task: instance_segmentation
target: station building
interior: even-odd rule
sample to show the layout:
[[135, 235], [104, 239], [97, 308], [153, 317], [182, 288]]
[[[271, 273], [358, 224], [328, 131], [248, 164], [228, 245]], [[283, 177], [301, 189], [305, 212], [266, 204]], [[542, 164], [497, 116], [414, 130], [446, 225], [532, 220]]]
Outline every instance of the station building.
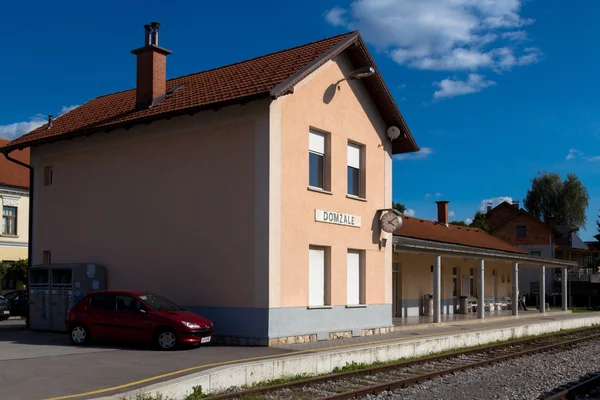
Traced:
[[[454, 250], [413, 247], [413, 239], [403, 235], [414, 221], [406, 217], [402, 226], [392, 207], [392, 156], [420, 150], [358, 31], [352, 32], [218, 68], [166, 80], [166, 59], [172, 52], [158, 45], [158, 23], [145, 26], [144, 46], [131, 52], [137, 56], [136, 88], [100, 96], [2, 147], [3, 153], [30, 148], [33, 173], [33, 226], [31, 240], [33, 264], [64, 263], [98, 263], [106, 268], [108, 289], [147, 290], [161, 294], [186, 308], [212, 319], [218, 336], [261, 345], [302, 342], [391, 332], [394, 315], [415, 315], [427, 289], [416, 289], [421, 281], [437, 285], [432, 291], [433, 303], [448, 306], [453, 295], [440, 291], [440, 267], [447, 276], [457, 265], [462, 274], [475, 264], [446, 261], [445, 255]], [[507, 250], [503, 261], [525, 257], [517, 251]], [[433, 263], [433, 281], [427, 277]], [[444, 265], [439, 267], [441, 253]]]

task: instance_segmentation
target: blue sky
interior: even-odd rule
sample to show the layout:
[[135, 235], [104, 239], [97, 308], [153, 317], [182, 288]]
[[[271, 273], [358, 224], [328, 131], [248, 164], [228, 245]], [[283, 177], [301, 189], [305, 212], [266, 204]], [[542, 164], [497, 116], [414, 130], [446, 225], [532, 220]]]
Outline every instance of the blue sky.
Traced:
[[40, 124], [48, 113], [57, 115], [96, 96], [135, 86], [135, 58], [129, 51], [143, 44], [143, 24], [156, 20], [162, 23], [160, 43], [174, 52], [168, 59], [168, 77], [179, 76], [312, 41], [354, 29], [360, 29], [390, 89], [423, 151], [406, 159], [394, 161], [394, 200], [404, 203], [418, 217], [435, 219], [435, 200], [447, 199], [456, 220], [466, 220], [488, 199], [510, 198], [522, 201], [532, 178], [541, 170], [576, 173], [591, 193], [587, 230], [580, 233], [588, 241], [596, 232], [595, 223], [600, 205], [600, 82], [597, 69], [600, 59], [596, 41], [600, 34], [600, 3], [589, 1], [572, 3], [556, 0], [503, 0], [483, 2], [476, 0], [308, 0], [303, 2], [247, 1], [213, 2], [148, 0], [144, 1], [62, 2], [33, 1], [4, 4], [0, 39], [3, 44], [3, 59], [0, 65], [3, 93], [0, 99], [0, 136], [17, 136]]

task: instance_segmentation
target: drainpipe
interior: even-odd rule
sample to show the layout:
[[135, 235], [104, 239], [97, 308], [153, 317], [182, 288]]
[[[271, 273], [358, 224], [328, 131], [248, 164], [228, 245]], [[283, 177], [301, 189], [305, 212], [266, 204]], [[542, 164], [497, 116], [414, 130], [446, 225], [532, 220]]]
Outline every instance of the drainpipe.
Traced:
[[[33, 203], [34, 191], [33, 186], [34, 172], [33, 167], [27, 164], [15, 159], [10, 157], [6, 152], [2, 152], [6, 159], [28, 169], [29, 171], [29, 217], [28, 230], [29, 228], [28, 237], [28, 265], [30, 269], [32, 267], [32, 263], [33, 223]], [[28, 285], [29, 288], [29, 282]]]

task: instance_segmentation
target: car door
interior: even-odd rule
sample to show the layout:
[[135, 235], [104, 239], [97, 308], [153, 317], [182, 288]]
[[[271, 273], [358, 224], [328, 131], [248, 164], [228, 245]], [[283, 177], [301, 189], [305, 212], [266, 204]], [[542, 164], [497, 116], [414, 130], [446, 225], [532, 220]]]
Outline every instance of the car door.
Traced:
[[99, 338], [118, 338], [120, 333], [117, 327], [116, 294], [111, 294], [101, 293], [92, 296], [90, 299], [90, 306], [87, 310], [87, 324], [91, 331], [92, 336]]
[[136, 298], [128, 295], [117, 295], [116, 299], [117, 309], [117, 321], [118, 327], [121, 332], [121, 337], [128, 340], [143, 341], [151, 340], [153, 331], [153, 326], [151, 317], [147, 315], [145, 308]]

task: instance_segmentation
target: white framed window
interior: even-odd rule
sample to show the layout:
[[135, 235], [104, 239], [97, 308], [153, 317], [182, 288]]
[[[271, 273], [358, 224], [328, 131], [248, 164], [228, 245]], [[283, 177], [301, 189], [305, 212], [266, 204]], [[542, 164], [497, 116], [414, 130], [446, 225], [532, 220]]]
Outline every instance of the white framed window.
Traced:
[[313, 130], [309, 130], [309, 186], [325, 190], [327, 184], [326, 179], [327, 175], [326, 154], [326, 134]]
[[357, 305], [364, 304], [364, 296], [362, 295], [363, 279], [363, 272], [361, 252], [356, 250], [349, 250], [347, 254], [347, 305]]
[[315, 247], [311, 246], [309, 249], [309, 307], [321, 307], [327, 305], [326, 291], [327, 287], [326, 260], [326, 248], [322, 247]]
[[2, 213], [2, 234], [6, 235], [17, 236], [17, 207], [13, 206], [3, 206]]
[[359, 197], [362, 197], [362, 185], [361, 162], [362, 146], [354, 143], [348, 143], [347, 152], [347, 177], [348, 195]]

